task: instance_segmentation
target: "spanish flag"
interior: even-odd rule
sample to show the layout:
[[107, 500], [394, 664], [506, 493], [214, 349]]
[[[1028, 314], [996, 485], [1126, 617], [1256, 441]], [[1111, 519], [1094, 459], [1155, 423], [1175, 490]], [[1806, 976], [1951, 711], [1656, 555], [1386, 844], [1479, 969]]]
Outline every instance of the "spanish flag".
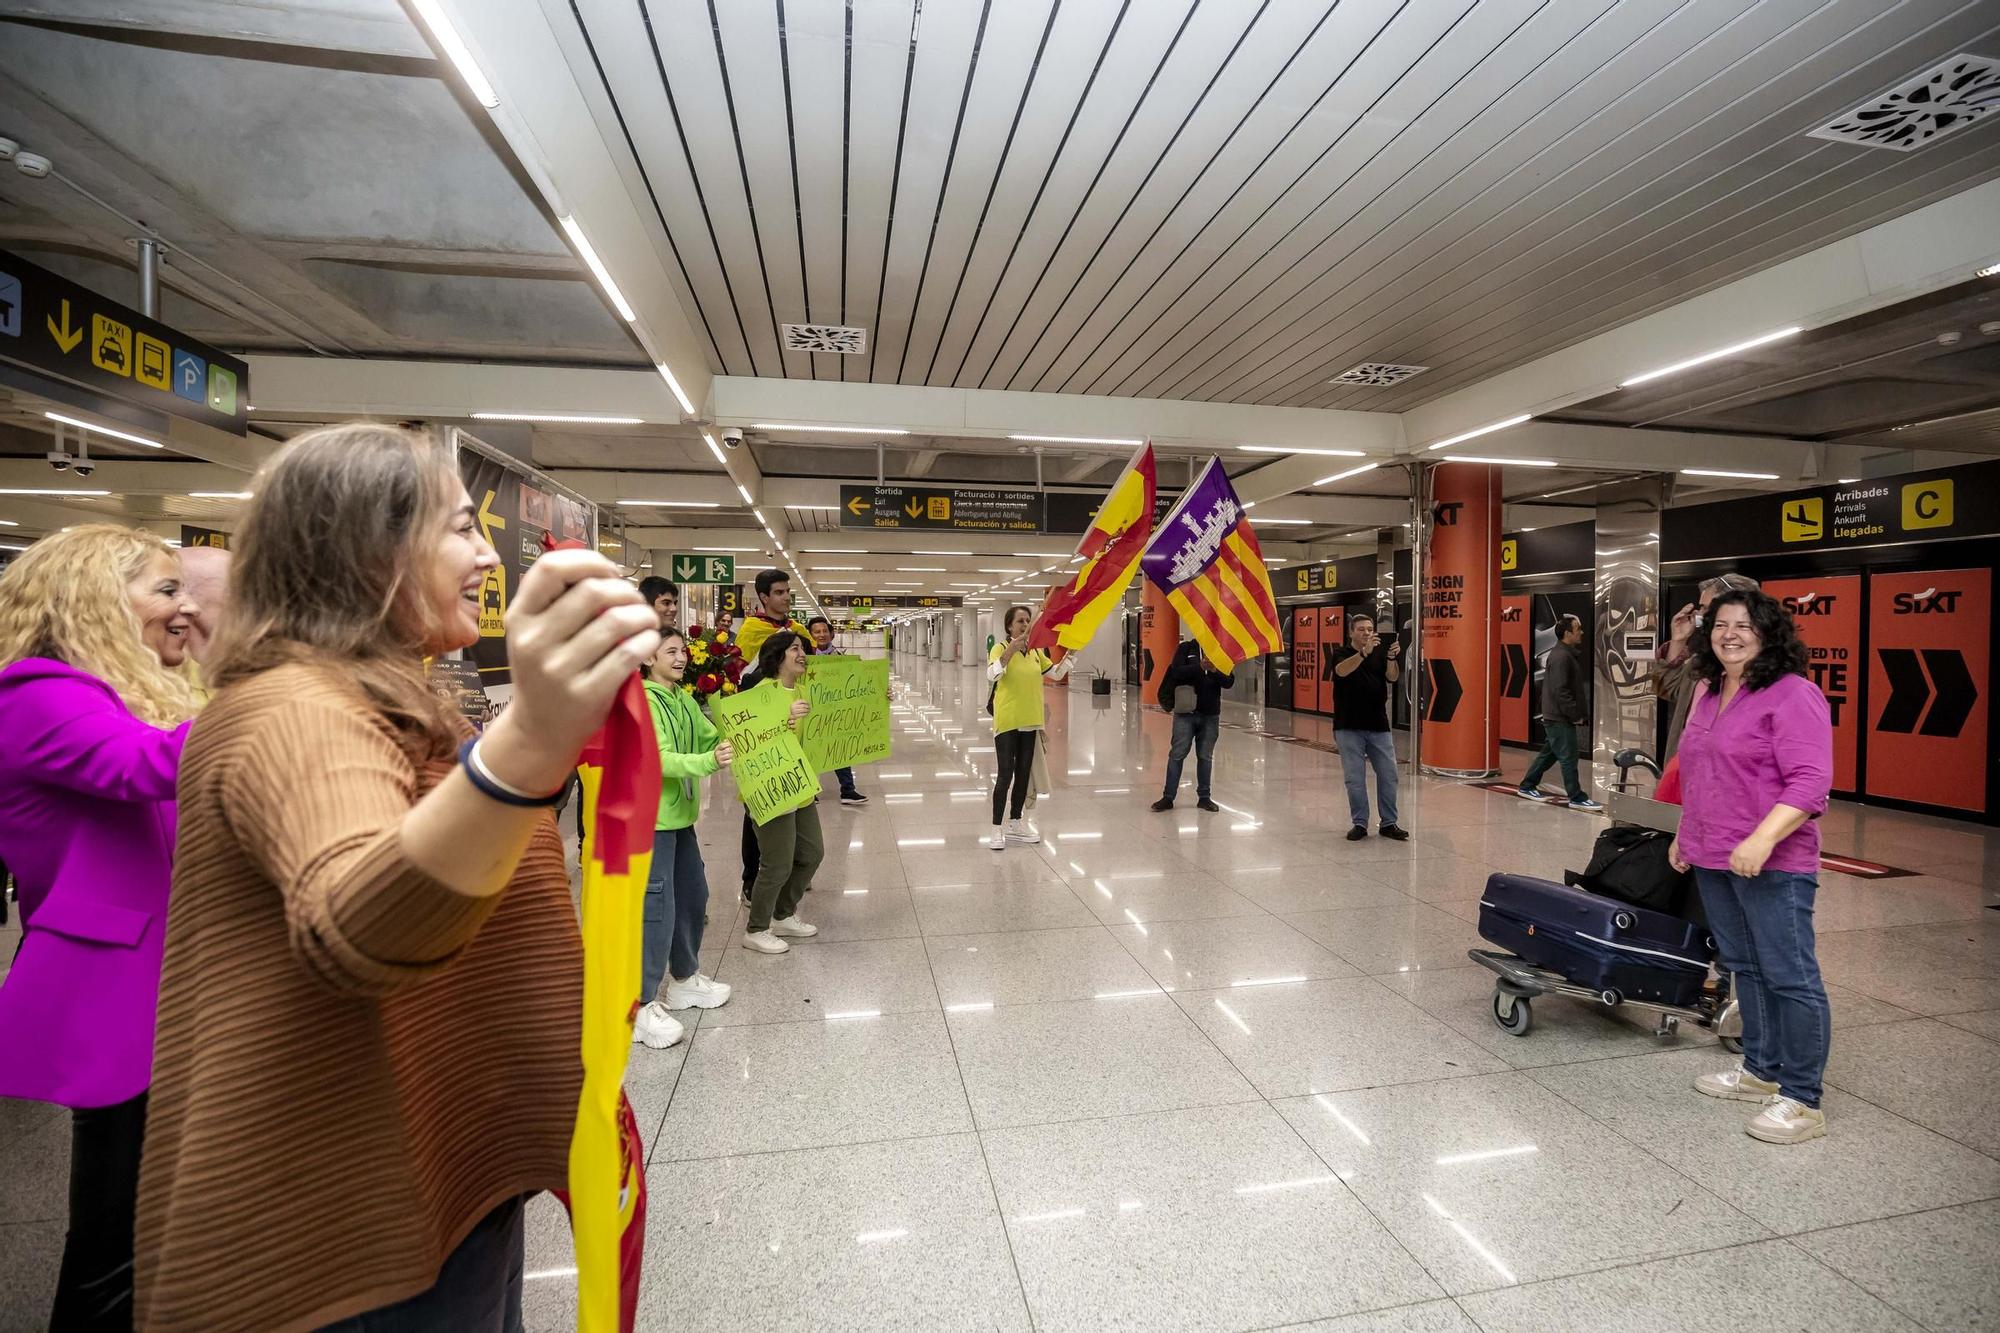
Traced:
[[582, 1091], [569, 1154], [566, 1202], [571, 1216], [577, 1272], [579, 1333], [633, 1333], [645, 1222], [644, 1154], [635, 1118], [622, 1092], [640, 983], [644, 900], [662, 780], [659, 752], [641, 677], [635, 673], [622, 684], [603, 727], [586, 745], [579, 761], [583, 830], [580, 920], [584, 973], [581, 1025]]
[[1155, 453], [1149, 441], [1134, 454], [1104, 499], [1076, 550], [1082, 561], [1073, 573], [1054, 585], [1030, 630], [1029, 643], [1032, 648], [1072, 651], [1083, 648], [1121, 600], [1137, 568], [1149, 531], [1158, 487]]
[[1165, 593], [1215, 669], [1229, 671], [1239, 662], [1283, 647], [1275, 600], [1259, 544], [1219, 458], [1214, 458], [1166, 517], [1146, 547], [1142, 562], [1146, 577]]

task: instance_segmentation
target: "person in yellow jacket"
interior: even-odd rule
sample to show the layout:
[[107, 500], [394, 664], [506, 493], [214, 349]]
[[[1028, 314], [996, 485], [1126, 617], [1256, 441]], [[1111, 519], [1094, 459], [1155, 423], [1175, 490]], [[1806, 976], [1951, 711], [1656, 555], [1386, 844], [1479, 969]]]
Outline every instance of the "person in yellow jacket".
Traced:
[[[1047, 653], [1028, 647], [1027, 638], [1034, 613], [1025, 605], [1015, 605], [1008, 610], [1003, 622], [1007, 639], [991, 648], [987, 675], [992, 684], [991, 700], [997, 767], [992, 802], [992, 832], [986, 843], [992, 850], [1004, 850], [1010, 841], [1031, 844], [1040, 842], [1040, 835], [1024, 822], [1024, 807], [1030, 791], [1036, 746], [1046, 718], [1042, 690], [1044, 678], [1057, 682], [1068, 676], [1072, 661], [1053, 662]], [[1003, 829], [1003, 816], [1011, 815]]]
[[649, 879], [645, 890], [640, 1007], [634, 1022], [634, 1039], [659, 1050], [680, 1042], [685, 1029], [670, 1011], [718, 1007], [730, 998], [731, 988], [698, 972], [709, 886], [694, 827], [699, 815], [699, 781], [733, 762], [733, 747], [724, 740], [693, 698], [681, 688], [688, 660], [687, 641], [678, 630], [668, 629], [648, 666], [645, 689], [660, 752], [662, 781]]

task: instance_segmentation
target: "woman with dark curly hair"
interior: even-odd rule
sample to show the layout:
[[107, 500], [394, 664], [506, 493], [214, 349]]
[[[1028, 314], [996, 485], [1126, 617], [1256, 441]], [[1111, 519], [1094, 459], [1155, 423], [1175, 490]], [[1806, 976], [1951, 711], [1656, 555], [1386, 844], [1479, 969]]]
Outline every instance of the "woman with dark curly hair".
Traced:
[[1696, 1090], [1713, 1097], [1765, 1103], [1745, 1128], [1751, 1136], [1770, 1143], [1799, 1143], [1825, 1134], [1820, 1084], [1830, 1045], [1830, 1010], [1815, 953], [1813, 926], [1820, 839], [1816, 818], [1826, 808], [1832, 770], [1830, 710], [1823, 694], [1805, 675], [1807, 654], [1788, 612], [1776, 600], [1756, 589], [1737, 589], [1715, 598], [1694, 648], [1694, 673], [1699, 682], [1679, 748], [1684, 797], [1681, 827], [1669, 854], [1677, 869], [1693, 868], [1722, 966], [1732, 975], [1743, 1018], [1743, 1059], [1736, 1068], [1697, 1077]]

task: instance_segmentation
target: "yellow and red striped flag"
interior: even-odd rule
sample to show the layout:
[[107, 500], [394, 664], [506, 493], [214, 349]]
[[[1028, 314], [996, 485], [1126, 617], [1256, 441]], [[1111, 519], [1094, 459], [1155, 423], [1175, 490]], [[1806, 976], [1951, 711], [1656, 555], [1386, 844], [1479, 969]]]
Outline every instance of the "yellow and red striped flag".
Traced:
[[1113, 484], [1076, 549], [1083, 559], [1073, 574], [1059, 574], [1030, 630], [1029, 643], [1032, 648], [1074, 650], [1083, 648], [1126, 593], [1141, 556], [1154, 509], [1157, 486], [1157, 465], [1151, 442], [1142, 445]]
[[1259, 544], [1219, 458], [1213, 459], [1163, 520], [1147, 546], [1141, 561], [1145, 576], [1165, 593], [1210, 662], [1225, 672], [1241, 661], [1283, 648], [1275, 600]]

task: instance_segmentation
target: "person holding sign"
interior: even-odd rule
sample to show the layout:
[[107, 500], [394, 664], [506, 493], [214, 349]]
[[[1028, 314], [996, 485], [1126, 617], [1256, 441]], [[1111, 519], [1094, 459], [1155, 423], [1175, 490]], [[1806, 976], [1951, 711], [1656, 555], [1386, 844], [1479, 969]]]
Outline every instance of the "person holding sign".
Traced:
[[[823, 858], [823, 841], [816, 804], [810, 799], [798, 808], [782, 811], [755, 824], [760, 867], [752, 887], [750, 911], [742, 943], [747, 950], [779, 955], [789, 951], [788, 939], [815, 937], [819, 930], [795, 914]], [[759, 651], [756, 668], [760, 683], [736, 697], [739, 702], [767, 707], [774, 702], [786, 704], [786, 723], [793, 732], [810, 709], [798, 688], [807, 661], [804, 641], [791, 630], [781, 630], [767, 637]], [[748, 788], [744, 788], [747, 808], [755, 815]], [[800, 753], [797, 768], [811, 776]], [[753, 694], [765, 696], [752, 702], [744, 696]], [[744, 772], [738, 771], [739, 786], [744, 782]]]
[[650, 872], [645, 894], [640, 1007], [634, 1021], [634, 1039], [657, 1050], [677, 1045], [686, 1031], [669, 1011], [719, 1007], [730, 998], [731, 988], [698, 972], [709, 890], [694, 826], [699, 816], [699, 780], [731, 764], [735, 752], [680, 685], [687, 667], [687, 643], [680, 630], [668, 629], [647, 670], [646, 695], [661, 756], [662, 781]]
[[[1033, 611], [1023, 604], [1010, 607], [1003, 621], [1008, 640], [992, 649], [987, 675], [993, 686], [989, 702], [993, 718], [997, 767], [992, 803], [992, 831], [986, 845], [995, 851], [1004, 850], [1010, 841], [1026, 844], [1038, 843], [1041, 836], [1022, 819], [1031, 784], [1035, 748], [1044, 724], [1043, 677], [1059, 681], [1069, 673], [1070, 660], [1055, 664], [1045, 652], [1027, 646]], [[1011, 815], [1003, 831], [1003, 813]]]
[[[813, 652], [816, 656], [838, 655], [834, 645], [834, 632], [830, 621], [825, 616], [815, 616], [808, 623], [808, 630], [812, 638]], [[857, 789], [853, 767], [840, 767], [834, 770], [840, 789], [840, 801], [843, 806], [855, 807], [868, 804], [868, 797]]]

